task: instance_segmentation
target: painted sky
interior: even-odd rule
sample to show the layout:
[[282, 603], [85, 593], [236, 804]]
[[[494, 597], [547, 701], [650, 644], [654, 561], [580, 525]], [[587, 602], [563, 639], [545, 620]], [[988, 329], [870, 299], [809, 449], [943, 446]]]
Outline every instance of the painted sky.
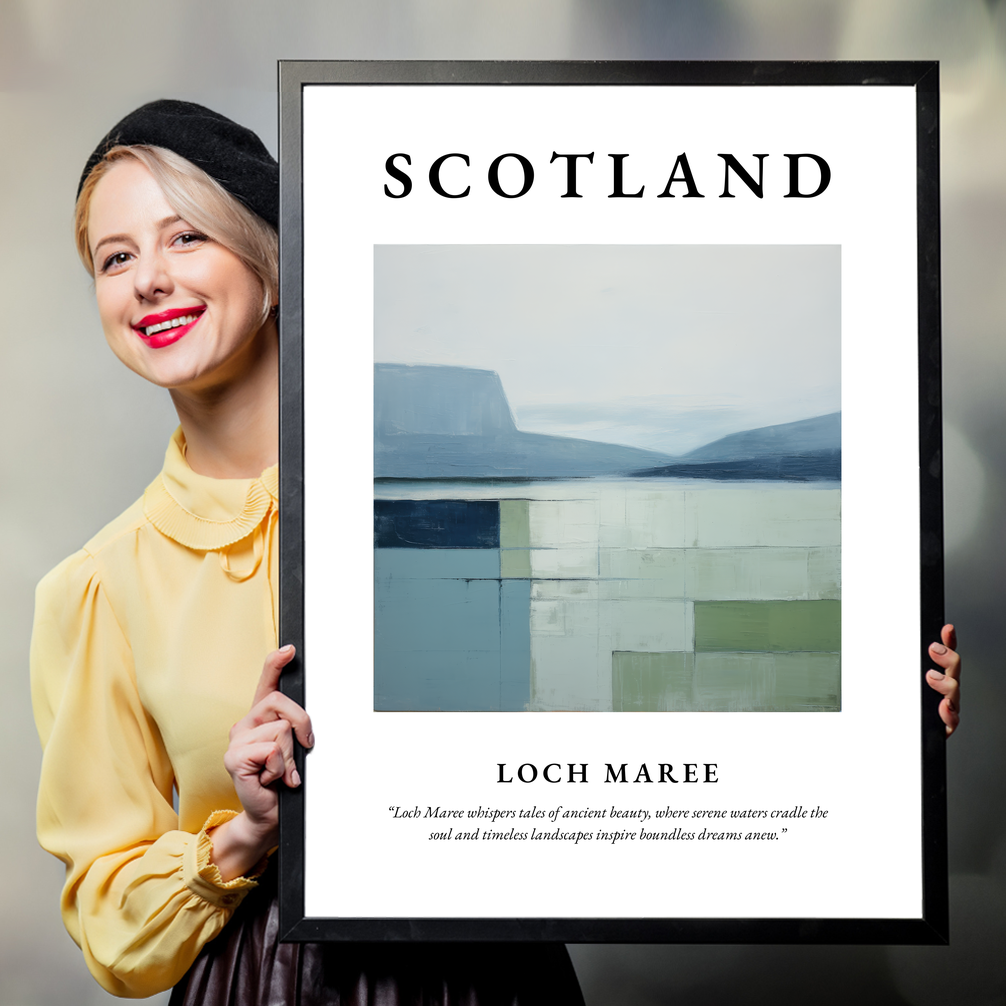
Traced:
[[382, 362], [461, 365], [498, 371], [518, 425], [522, 430], [621, 443], [679, 454], [736, 431], [811, 417], [840, 410], [840, 248], [836, 246], [781, 246], [443, 245], [375, 247], [375, 360]]

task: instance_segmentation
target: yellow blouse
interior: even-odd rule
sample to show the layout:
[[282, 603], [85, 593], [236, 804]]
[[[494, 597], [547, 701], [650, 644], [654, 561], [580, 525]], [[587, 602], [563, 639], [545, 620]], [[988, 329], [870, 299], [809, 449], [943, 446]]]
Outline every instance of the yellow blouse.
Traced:
[[[39, 843], [67, 865], [61, 903], [65, 926], [83, 951], [89, 969], [103, 988], [119, 996], [145, 997], [173, 986], [183, 976], [204, 944], [218, 934], [255, 881], [245, 878], [224, 882], [209, 858], [211, 846], [205, 831], [241, 810], [223, 761], [230, 727], [248, 712], [265, 655], [276, 646], [278, 585], [277, 526], [278, 468], [272, 467], [255, 480], [218, 480], [194, 474], [184, 459], [184, 440], [179, 429], [170, 442], [163, 469], [141, 499], [44, 578], [38, 586], [31, 654], [32, 693], [36, 722], [44, 750], [37, 814]], [[173, 810], [173, 785], [177, 791], [178, 811]]]

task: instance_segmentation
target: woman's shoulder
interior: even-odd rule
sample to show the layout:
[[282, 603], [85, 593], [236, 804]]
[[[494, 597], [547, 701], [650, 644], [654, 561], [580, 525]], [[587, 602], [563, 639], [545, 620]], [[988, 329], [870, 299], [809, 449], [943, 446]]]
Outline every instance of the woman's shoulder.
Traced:
[[78, 551], [70, 555], [46, 574], [40, 582], [39, 589], [57, 585], [75, 577], [82, 570], [93, 570], [96, 564], [111, 554], [128, 553], [137, 534], [152, 523], [145, 512], [145, 502], [150, 491], [161, 484], [165, 469], [174, 461], [181, 457], [183, 440], [180, 426], [174, 432], [169, 441], [164, 467], [136, 501], [92, 536]]
[[[39, 734], [44, 746], [49, 736], [68, 680], [74, 668], [88, 664], [91, 647], [80, 642], [90, 640], [104, 651], [124, 644], [119, 620], [109, 602], [106, 579], [108, 553], [135, 551], [130, 544], [146, 521], [139, 500], [97, 533], [80, 549], [66, 558], [42, 578], [36, 589], [30, 660], [32, 697]], [[124, 564], [113, 559], [112, 566]]]
[[143, 497], [142, 496], [122, 513], [103, 527], [84, 544], [82, 551], [93, 557], [97, 557], [107, 550], [122, 544], [123, 539], [129, 539], [150, 522], [145, 514]]
[[98, 572], [98, 564], [109, 555], [123, 548], [129, 549], [135, 536], [149, 521], [143, 510], [143, 501], [142, 497], [129, 507], [90, 538], [80, 549], [68, 556], [46, 574], [38, 584], [37, 595], [41, 596], [64, 592], [75, 582], [91, 580]]

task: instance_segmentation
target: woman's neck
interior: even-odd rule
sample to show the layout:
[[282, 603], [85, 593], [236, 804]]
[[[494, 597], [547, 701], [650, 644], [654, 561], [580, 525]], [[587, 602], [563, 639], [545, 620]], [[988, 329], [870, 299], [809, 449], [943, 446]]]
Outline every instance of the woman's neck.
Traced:
[[255, 478], [278, 461], [278, 389], [279, 363], [278, 340], [275, 324], [270, 321], [256, 336], [236, 364], [236, 372], [200, 390], [169, 389], [186, 440], [186, 459], [192, 470], [202, 475], [220, 479]]

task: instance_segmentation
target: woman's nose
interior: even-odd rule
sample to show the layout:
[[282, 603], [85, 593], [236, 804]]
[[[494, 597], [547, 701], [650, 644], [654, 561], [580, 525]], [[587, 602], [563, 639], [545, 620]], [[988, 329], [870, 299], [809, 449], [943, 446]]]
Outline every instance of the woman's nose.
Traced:
[[169, 295], [173, 290], [173, 283], [167, 261], [164, 255], [158, 250], [149, 252], [145, 255], [141, 254], [137, 262], [134, 272], [134, 287], [137, 299], [141, 301], [155, 301], [160, 298]]

